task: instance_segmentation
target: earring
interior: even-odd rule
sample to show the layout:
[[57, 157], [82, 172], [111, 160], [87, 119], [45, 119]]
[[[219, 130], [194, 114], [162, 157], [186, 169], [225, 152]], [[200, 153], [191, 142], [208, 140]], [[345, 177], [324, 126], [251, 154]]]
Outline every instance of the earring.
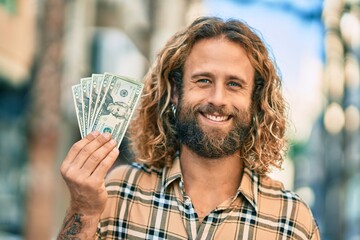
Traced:
[[174, 117], [176, 116], [176, 110], [177, 110], [175, 105], [174, 104], [170, 104], [172, 105], [170, 106], [173, 113]]

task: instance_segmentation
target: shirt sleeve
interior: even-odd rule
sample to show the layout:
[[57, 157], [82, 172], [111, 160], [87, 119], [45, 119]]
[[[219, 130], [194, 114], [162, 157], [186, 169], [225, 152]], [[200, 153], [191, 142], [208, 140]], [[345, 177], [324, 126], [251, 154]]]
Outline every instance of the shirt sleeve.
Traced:
[[310, 239], [313, 240], [318, 240], [322, 239], [320, 237], [320, 233], [319, 228], [316, 222], [314, 220], [314, 229], [312, 235]]

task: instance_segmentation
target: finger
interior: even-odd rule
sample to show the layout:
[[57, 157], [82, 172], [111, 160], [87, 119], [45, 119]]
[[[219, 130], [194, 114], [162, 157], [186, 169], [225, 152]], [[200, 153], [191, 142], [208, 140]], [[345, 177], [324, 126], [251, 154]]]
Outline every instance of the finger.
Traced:
[[97, 131], [95, 131], [84, 137], [84, 138], [73, 144], [64, 160], [62, 164], [62, 168], [68, 168], [68, 167], [74, 160], [78, 155], [83, 148], [85, 146], [90, 142], [94, 140], [96, 137], [100, 135], [101, 134]]
[[85, 176], [90, 176], [99, 164], [99, 163], [103, 161], [110, 152], [115, 148], [117, 144], [115, 140], [113, 138], [112, 140], [108, 142], [99, 148], [90, 155], [84, 163], [84, 164], [81, 169], [81, 171], [84, 175]]
[[[92, 156], [91, 158], [97, 157], [101, 157], [97, 151], [99, 149], [104, 145], [108, 143], [111, 139], [111, 134], [109, 133], [103, 133], [98, 136], [92, 141], [85, 145], [81, 150], [74, 161], [73, 166], [74, 168], [78, 169], [82, 168], [85, 163], [86, 162], [87, 162], [91, 155]], [[95, 156], [92, 155], [96, 154], [95, 155]]]
[[104, 179], [109, 170], [116, 160], [119, 154], [119, 149], [116, 147], [112, 149], [108, 154], [98, 165], [93, 172], [91, 176], [95, 178], [102, 179]]

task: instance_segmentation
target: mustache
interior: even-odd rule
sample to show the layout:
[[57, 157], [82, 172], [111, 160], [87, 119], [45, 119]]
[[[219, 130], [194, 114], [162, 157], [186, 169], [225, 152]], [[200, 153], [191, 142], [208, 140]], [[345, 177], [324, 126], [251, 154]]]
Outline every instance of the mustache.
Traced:
[[216, 113], [220, 115], [227, 115], [232, 116], [234, 117], [238, 115], [238, 112], [234, 110], [230, 110], [220, 106], [216, 106], [212, 104], [206, 104], [204, 105], [199, 105], [194, 107], [194, 112], [199, 112], [207, 114], [212, 114]]
[[[184, 107], [182, 103], [180, 103], [177, 113], [176, 121], [180, 121], [179, 117], [183, 119], [188, 119], [190, 115], [191, 116], [195, 117], [196, 113], [203, 114], [215, 114], [215, 113], [219, 115], [230, 116], [230, 118], [233, 118], [234, 122], [234, 126], [235, 128], [240, 127], [249, 127], [251, 123], [251, 113], [250, 108], [248, 111], [244, 110], [243, 109], [239, 110], [235, 108], [230, 109], [222, 106], [216, 106], [210, 103], [206, 104], [197, 104], [192, 106]], [[184, 111], [183, 112], [182, 116], [179, 116], [180, 111]]]

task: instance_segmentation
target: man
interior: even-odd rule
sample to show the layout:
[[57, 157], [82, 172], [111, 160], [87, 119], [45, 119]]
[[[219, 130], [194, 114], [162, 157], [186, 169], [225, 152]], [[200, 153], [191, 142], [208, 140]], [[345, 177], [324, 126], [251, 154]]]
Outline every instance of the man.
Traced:
[[137, 163], [116, 168], [108, 175], [105, 188], [104, 178], [119, 153], [110, 134], [92, 133], [73, 145], [61, 167], [61, 172], [71, 192], [71, 203], [59, 239], [79, 238], [84, 239], [186, 239], [319, 239], [319, 230], [308, 207], [297, 195], [284, 189], [282, 184], [264, 175], [274, 167], [279, 168], [283, 161], [284, 136], [286, 123], [285, 114], [285, 104], [281, 93], [280, 78], [263, 42], [246, 24], [235, 20], [224, 21], [218, 18], [204, 17], [196, 20], [184, 31], [177, 34], [168, 41], [144, 80], [144, 94], [136, 117], [131, 124], [132, 141]]

